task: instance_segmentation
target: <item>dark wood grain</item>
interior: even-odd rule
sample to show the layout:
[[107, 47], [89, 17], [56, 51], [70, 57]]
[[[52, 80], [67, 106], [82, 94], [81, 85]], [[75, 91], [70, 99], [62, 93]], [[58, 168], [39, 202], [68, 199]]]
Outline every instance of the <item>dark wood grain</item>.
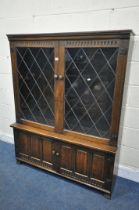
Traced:
[[53, 147], [51, 146], [53, 146], [51, 141], [49, 141], [45, 139], [42, 144], [43, 144], [43, 160], [47, 162], [52, 163], [52, 153]]
[[21, 115], [20, 104], [19, 89], [19, 84], [17, 70], [16, 55], [16, 51], [15, 46], [13, 41], [12, 43], [10, 43], [11, 60], [12, 68], [12, 76], [13, 80], [14, 94], [15, 105], [16, 113], [16, 122], [20, 122]]
[[99, 142], [99, 143], [88, 140], [79, 139], [78, 137], [72, 137], [66, 133], [64, 133], [64, 135], [59, 133], [49, 132], [49, 131], [38, 128], [31, 127], [26, 125], [18, 124], [20, 123], [16, 123], [10, 126], [17, 129], [24, 131], [34, 133], [32, 134], [37, 134], [41, 136], [54, 138], [58, 140], [63, 140], [65, 142], [69, 143], [73, 143], [77, 145], [84, 146], [86, 147], [95, 149], [108, 152], [115, 154], [116, 152], [116, 148], [115, 146], [107, 145], [104, 144]]
[[36, 136], [35, 135], [31, 135], [31, 155], [30, 153], [31, 156], [36, 158], [41, 159], [41, 143], [40, 139]]
[[14, 35], [11, 34], [7, 35], [9, 41], [20, 40], [18, 41], [25, 40], [31, 40], [29, 41], [38, 40], [59, 40], [76, 39], [80, 39], [84, 38], [88, 39], [91, 38], [95, 39], [99, 39], [103, 37], [106, 39], [114, 38], [120, 39], [129, 38], [132, 33], [134, 36], [134, 32], [131, 30], [114, 30], [112, 31], [104, 31], [86, 32], [78, 32], [60, 33], [50, 34], [52, 33], [46, 34], [18, 34]]
[[92, 168], [92, 177], [96, 179], [103, 180], [104, 180], [104, 171], [105, 159], [103, 155], [99, 154], [95, 154], [93, 155]]
[[[117, 60], [117, 64], [116, 77], [115, 86], [113, 102], [112, 114], [111, 131], [111, 141], [110, 143], [114, 145], [117, 145], [118, 136], [119, 126], [121, 110], [122, 99], [123, 93], [124, 84], [126, 68], [127, 58], [128, 49], [129, 45], [129, 40], [125, 40], [123, 45], [123, 43], [122, 42], [119, 51], [118, 59]], [[114, 135], [114, 139], [113, 137]]]
[[[58, 49], [58, 53], [56, 53], [56, 58], [59, 60], [54, 62], [56, 62], [56, 74], [58, 77], [58, 79], [55, 80], [55, 130], [58, 132], [63, 132], [64, 126], [64, 59], [63, 59], [65, 52], [63, 47], [59, 47]], [[60, 79], [60, 77], [61, 77], [63, 78]]]
[[76, 153], [76, 169], [75, 169], [77, 173], [79, 173], [87, 176], [88, 170], [87, 166], [88, 168], [88, 155], [86, 151], [80, 150], [78, 149]]
[[[15, 152], [17, 161], [21, 161], [53, 173], [95, 188], [104, 192], [111, 197], [115, 155], [117, 148], [117, 142], [119, 127], [121, 107], [124, 82], [126, 67], [129, 42], [130, 35], [133, 34], [131, 30], [122, 30], [120, 31], [86, 32], [78, 33], [47, 34], [25, 35], [7, 35], [10, 43], [12, 66], [14, 91], [16, 114], [16, 123], [10, 126], [14, 129]], [[102, 136], [89, 135], [84, 133], [67, 130], [64, 127], [65, 102], [64, 98], [65, 84], [65, 48], [107, 48], [108, 50], [112, 48], [118, 48], [118, 52], [117, 65], [115, 70], [116, 74], [116, 78], [114, 90], [114, 95], [112, 103], [112, 119], [110, 125], [110, 133], [111, 135], [106, 138]], [[21, 116], [19, 83], [18, 78], [17, 68], [16, 47], [30, 47], [45, 48], [49, 47], [54, 49], [54, 74], [58, 76], [54, 80], [54, 117], [55, 121], [54, 126], [48, 126], [48, 125], [24, 119]], [[43, 90], [46, 87], [42, 86]]]
[[26, 155], [30, 155], [30, 151], [31, 139], [30, 135], [28, 135], [25, 133], [21, 132], [17, 132], [16, 138], [15, 142], [16, 140], [17, 149], [17, 153], [21, 153]]
[[61, 167], [63, 168], [71, 171], [73, 168], [73, 162], [72, 160], [73, 156], [73, 152], [72, 147], [62, 144], [61, 146], [60, 157], [61, 155], [60, 159], [61, 163], [60, 161], [60, 167]]

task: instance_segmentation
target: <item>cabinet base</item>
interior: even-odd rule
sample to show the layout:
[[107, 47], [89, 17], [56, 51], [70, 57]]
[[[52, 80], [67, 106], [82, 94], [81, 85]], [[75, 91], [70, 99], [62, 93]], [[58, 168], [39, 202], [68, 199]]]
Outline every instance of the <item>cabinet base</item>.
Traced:
[[82, 181], [76, 180], [76, 178], [68, 177], [65, 175], [59, 173], [49, 168], [45, 168], [47, 167], [42, 165], [44, 164], [41, 164], [41, 161], [38, 165], [38, 162], [34, 162], [31, 160], [24, 159], [17, 157], [16, 156], [16, 161], [20, 164], [27, 164], [39, 169], [43, 170], [44, 171], [49, 172], [55, 175], [57, 175], [66, 179], [68, 179], [75, 182], [76, 183], [82, 184], [88, 187], [90, 187], [100, 191], [104, 193], [104, 197], [107, 197], [105, 198], [110, 199], [111, 197], [111, 192], [105, 189], [97, 187], [98, 186], [92, 185]]
[[108, 152], [100, 151], [102, 150], [91, 149], [81, 146], [74, 144], [69, 144], [63, 141], [51, 138], [46, 137], [42, 137], [38, 135], [33, 134], [29, 132], [25, 132], [18, 130], [14, 129], [14, 137], [16, 149], [16, 155], [17, 163], [20, 164], [24, 162], [32, 166], [40, 168], [44, 170], [71, 180], [98, 190], [104, 192], [109, 195], [111, 192], [112, 181], [114, 161], [115, 154]]

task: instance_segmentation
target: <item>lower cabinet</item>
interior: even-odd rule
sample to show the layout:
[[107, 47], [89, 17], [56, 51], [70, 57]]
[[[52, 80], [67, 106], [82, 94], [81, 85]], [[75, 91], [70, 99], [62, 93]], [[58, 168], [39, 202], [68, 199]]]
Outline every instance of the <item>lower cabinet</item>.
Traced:
[[40, 136], [26, 132], [21, 131], [16, 129], [14, 132], [15, 137], [16, 153], [16, 157], [18, 161], [25, 162], [38, 167], [55, 173], [84, 184], [96, 188], [109, 194], [111, 193], [112, 180], [113, 172], [114, 158], [114, 154], [104, 152], [93, 149], [89, 149], [84, 147], [81, 147], [77, 145], [65, 143], [66, 142], [62, 141]]

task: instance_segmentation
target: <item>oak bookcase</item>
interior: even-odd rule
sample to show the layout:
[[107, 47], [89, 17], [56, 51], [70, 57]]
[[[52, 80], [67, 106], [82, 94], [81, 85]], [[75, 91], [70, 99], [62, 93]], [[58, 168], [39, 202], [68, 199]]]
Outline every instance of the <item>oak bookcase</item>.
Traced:
[[129, 29], [125, 31], [113, 31], [97, 32], [75, 33], [49, 34], [7, 35], [10, 43], [13, 77], [14, 92], [16, 112], [16, 122], [12, 125], [14, 132], [16, 158], [18, 162], [23, 162], [78, 182], [97, 189], [103, 191], [107, 196], [111, 197], [114, 166], [117, 144], [122, 97], [126, 66], [129, 42], [130, 37], [132, 33]]

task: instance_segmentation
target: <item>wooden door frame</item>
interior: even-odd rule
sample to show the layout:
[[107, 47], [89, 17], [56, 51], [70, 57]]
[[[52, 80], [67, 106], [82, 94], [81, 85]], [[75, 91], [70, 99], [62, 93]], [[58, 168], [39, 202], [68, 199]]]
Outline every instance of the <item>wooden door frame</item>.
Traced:
[[[20, 101], [19, 86], [19, 81], [17, 69], [16, 49], [18, 47], [28, 47], [32, 48], [36, 47], [37, 48], [41, 47], [48, 48], [46, 47], [53, 48], [54, 48], [54, 55], [58, 45], [57, 43], [59, 42], [55, 41], [32, 41], [27, 41], [23, 40], [21, 41], [11, 41], [10, 44], [11, 57], [13, 77], [14, 95], [15, 102], [16, 118], [16, 122], [18, 122], [26, 125], [33, 126], [33, 127], [45, 129], [49, 131], [53, 131], [56, 129], [52, 126], [48, 125], [39, 123], [34, 121], [26, 120], [21, 117]], [[55, 95], [56, 94], [54, 93], [54, 104], [55, 102]], [[54, 61], [54, 66], [55, 66], [55, 62]], [[55, 85], [54, 83], [54, 87], [55, 87]], [[55, 71], [55, 67], [54, 68]], [[54, 91], [55, 92], [55, 89], [54, 90]], [[55, 108], [55, 104], [54, 105]], [[54, 56], [55, 58], [55, 55]], [[55, 80], [54, 82], [55, 83]]]
[[127, 62], [127, 58], [129, 43], [129, 39], [125, 39], [120, 42], [119, 50], [117, 59], [116, 76], [115, 84], [113, 101], [112, 112], [112, 116], [110, 132], [111, 133], [110, 142], [111, 145], [115, 146], [117, 145], [119, 128], [120, 121], [120, 117], [123, 94], [124, 83], [125, 79], [125, 75]]
[[55, 73], [58, 78], [55, 81], [55, 85], [54, 89], [55, 97], [54, 95], [55, 101], [55, 131], [59, 133], [63, 133], [64, 129], [64, 83], [65, 85], [64, 76], [65, 67], [64, 69], [65, 64], [64, 61], [65, 50], [63, 46], [62, 47], [59, 40], [57, 43], [58, 44], [55, 51]]
[[86, 139], [92, 136], [92, 141], [96, 141], [115, 146], [117, 145], [119, 126], [120, 117], [122, 98], [123, 90], [125, 73], [126, 69], [127, 55], [129, 44], [129, 39], [126, 39], [122, 40], [118, 39], [106, 40], [100, 39], [96, 41], [95, 39], [89, 40], [83, 39], [81, 36], [81, 40], [75, 40], [61, 41], [62, 45], [66, 48], [79, 48], [83, 47], [102, 48], [118, 48], [117, 62], [116, 69], [116, 74], [114, 90], [112, 106], [111, 121], [110, 128], [109, 130], [110, 134], [109, 138], [94, 136], [90, 134], [81, 133], [74, 131], [66, 130], [65, 128], [64, 132], [71, 133], [71, 135], [78, 137], [84, 136]]
[[[118, 72], [122, 71], [121, 75], [122, 79], [119, 79], [119, 72], [116, 77], [116, 81], [114, 93], [114, 99], [112, 115], [112, 122], [110, 131], [111, 133], [111, 139], [100, 138], [96, 136], [79, 133], [65, 130], [63, 134], [72, 138], [78, 138], [82, 141], [88, 141], [92, 142], [101, 143], [105, 145], [110, 145], [108, 144], [116, 145], [117, 141], [117, 137], [119, 126], [120, 114], [123, 88], [125, 71], [127, 58], [128, 42], [131, 34], [133, 34], [131, 30], [122, 30], [120, 31], [113, 31], [91, 32], [72, 33], [50, 34], [39, 34], [31, 35], [33, 34], [23, 35], [25, 34], [17, 35], [7, 35], [10, 42], [11, 53], [13, 74], [13, 80], [15, 101], [16, 115], [16, 122], [33, 127], [39, 128], [43, 129], [47, 131], [51, 131], [56, 135], [55, 131], [61, 132], [64, 127], [64, 92], [60, 96], [61, 100], [58, 103], [58, 99], [55, 105], [56, 123], [55, 122], [56, 129], [50, 126], [49, 126], [31, 121], [21, 120], [20, 117], [20, 111], [18, 83], [17, 71], [16, 62], [16, 53], [15, 49], [17, 46], [24, 47], [43, 47], [48, 45], [48, 42], [51, 46], [55, 42], [60, 43], [58, 54], [59, 58], [63, 54], [63, 50], [61, 44], [67, 42], [71, 46], [72, 42], [84, 40], [89, 41], [89, 45], [93, 45], [101, 47], [107, 47], [108, 45], [113, 46], [117, 46], [117, 41], [120, 48], [120, 51], [118, 56], [117, 67]], [[57, 67], [59, 72], [57, 73], [63, 73], [64, 65], [61, 60], [61, 64]], [[64, 90], [64, 82], [58, 81], [56, 87], [62, 82], [63, 88], [63, 92]], [[57, 107], [61, 108], [59, 115], [56, 109]], [[117, 95], [120, 95], [120, 98], [118, 99]], [[59, 92], [57, 96], [60, 94]]]

